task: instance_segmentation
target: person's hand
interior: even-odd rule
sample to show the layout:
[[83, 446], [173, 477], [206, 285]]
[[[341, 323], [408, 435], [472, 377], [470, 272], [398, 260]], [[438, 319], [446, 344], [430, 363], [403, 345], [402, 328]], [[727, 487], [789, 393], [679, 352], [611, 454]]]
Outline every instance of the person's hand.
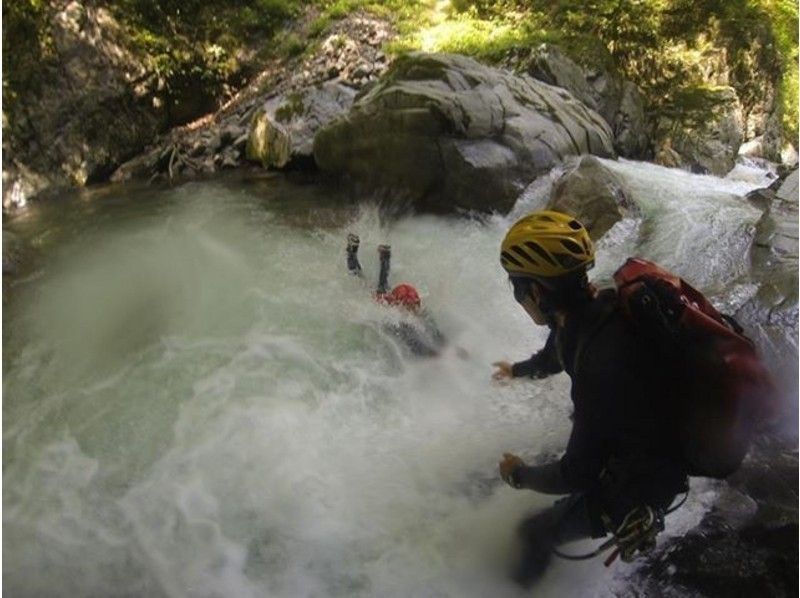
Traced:
[[513, 488], [518, 488], [512, 476], [517, 469], [525, 465], [524, 461], [519, 457], [510, 453], [503, 453], [503, 459], [499, 463], [499, 471], [502, 479]]
[[505, 361], [493, 362], [492, 366], [498, 369], [492, 374], [492, 378], [497, 381], [509, 379], [513, 377], [512, 368], [512, 363]]

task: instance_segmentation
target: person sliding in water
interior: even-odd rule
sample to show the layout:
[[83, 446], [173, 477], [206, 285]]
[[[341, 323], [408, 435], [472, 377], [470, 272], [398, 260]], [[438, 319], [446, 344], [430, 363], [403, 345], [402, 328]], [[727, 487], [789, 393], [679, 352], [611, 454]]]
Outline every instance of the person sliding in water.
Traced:
[[[385, 324], [385, 329], [394, 336], [416, 356], [423, 357], [438, 356], [447, 341], [430, 315], [422, 306], [419, 295], [415, 287], [407, 283], [402, 283], [389, 290], [388, 280], [390, 271], [391, 249], [389, 245], [378, 245], [380, 264], [378, 283], [373, 295], [374, 300], [381, 304], [398, 308], [412, 317], [409, 321], [400, 321], [399, 323]], [[358, 236], [352, 233], [347, 236], [347, 267], [350, 274], [363, 278], [363, 272], [357, 256], [360, 240]]]

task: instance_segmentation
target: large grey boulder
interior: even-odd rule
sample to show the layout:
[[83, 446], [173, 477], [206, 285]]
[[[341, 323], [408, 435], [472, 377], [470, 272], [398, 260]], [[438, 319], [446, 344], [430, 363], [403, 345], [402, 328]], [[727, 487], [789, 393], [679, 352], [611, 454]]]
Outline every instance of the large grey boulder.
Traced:
[[797, 380], [798, 296], [798, 204], [796, 200], [783, 200], [777, 197], [768, 206], [757, 224], [750, 254], [751, 262], [751, 279], [759, 285], [758, 292], [735, 312], [735, 317], [743, 325], [762, 352], [766, 362], [779, 380]]
[[798, 203], [798, 170], [796, 167], [786, 178], [781, 185], [777, 192], [777, 197], [783, 200]]
[[621, 178], [607, 168], [595, 156], [584, 156], [573, 170], [568, 171], [554, 184], [547, 208], [573, 215], [586, 226], [592, 239], [596, 241], [606, 233], [613, 225], [624, 217], [639, 215], [639, 208], [633, 201]]
[[647, 158], [649, 152], [651, 132], [646, 118], [644, 97], [636, 85], [630, 81], [622, 80], [605, 70], [585, 70], [561, 52], [558, 47], [547, 44], [542, 44], [531, 52], [526, 68], [526, 72], [537, 79], [565, 89], [590, 108], [598, 112], [611, 127], [614, 139], [614, 148], [621, 156], [637, 159]]
[[[575, 97], [594, 110], [599, 111], [599, 105], [597, 95], [588, 82], [583, 69], [560, 51], [558, 47], [547, 44], [541, 44], [532, 51], [527, 68], [527, 73], [536, 79], [567, 90]], [[600, 114], [610, 123], [611, 119], [603, 113]]]
[[321, 170], [344, 175], [371, 188], [402, 191], [419, 207], [440, 212], [456, 208], [507, 211], [527, 183], [570, 156], [583, 154], [614, 155], [611, 131], [603, 119], [566, 91], [531, 78], [484, 66], [472, 59], [460, 55], [415, 53], [399, 58], [377, 85], [357, 99], [348, 115], [318, 132], [314, 144], [314, 157]]

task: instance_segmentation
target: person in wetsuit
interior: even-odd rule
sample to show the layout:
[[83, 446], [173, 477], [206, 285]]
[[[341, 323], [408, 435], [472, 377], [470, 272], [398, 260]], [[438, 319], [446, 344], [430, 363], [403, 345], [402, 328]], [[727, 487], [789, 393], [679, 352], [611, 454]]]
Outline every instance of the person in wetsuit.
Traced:
[[501, 478], [514, 488], [568, 496], [522, 523], [519, 530], [523, 553], [513, 575], [525, 587], [543, 575], [556, 545], [588, 536], [598, 538], [621, 525], [628, 514], [643, 506], [662, 516], [677, 495], [687, 490], [687, 468], [671, 423], [669, 380], [665, 380], [669, 356], [661, 353], [633, 330], [631, 321], [619, 310], [614, 289], [599, 292], [588, 282], [587, 271], [594, 263], [593, 245], [584, 226], [568, 214], [540, 210], [521, 219], [510, 228], [501, 246], [501, 263], [512, 285], [515, 298], [536, 324], [549, 326], [550, 332], [544, 348], [529, 359], [515, 363], [497, 362], [494, 379], [517, 377], [541, 378], [564, 371], [571, 378], [572, 428], [564, 455], [557, 461], [530, 466], [517, 456], [506, 452], [499, 466]]
[[[408, 283], [400, 283], [390, 290], [388, 284], [391, 256], [391, 249], [389, 245], [378, 245], [380, 266], [377, 286], [372, 297], [379, 303], [400, 308], [413, 317], [407, 321], [403, 320], [397, 323], [387, 323], [383, 325], [385, 331], [399, 340], [415, 357], [431, 357], [439, 355], [446, 342], [445, 336], [441, 333], [432, 317], [422, 306], [418, 291]], [[350, 274], [363, 278], [362, 268], [358, 259], [359, 237], [351, 233], [347, 237], [346, 262]]]

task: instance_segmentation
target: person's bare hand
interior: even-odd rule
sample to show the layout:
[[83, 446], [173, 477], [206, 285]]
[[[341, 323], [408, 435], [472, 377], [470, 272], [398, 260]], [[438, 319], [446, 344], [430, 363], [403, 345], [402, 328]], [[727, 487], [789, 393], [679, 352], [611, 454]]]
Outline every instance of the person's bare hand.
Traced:
[[513, 377], [512, 368], [512, 363], [505, 361], [499, 361], [492, 364], [496, 369], [492, 376], [493, 380], [500, 381], [510, 379]]
[[503, 453], [503, 459], [499, 463], [499, 470], [501, 478], [512, 487], [517, 487], [511, 477], [514, 471], [525, 465], [524, 461], [518, 456], [510, 453]]

